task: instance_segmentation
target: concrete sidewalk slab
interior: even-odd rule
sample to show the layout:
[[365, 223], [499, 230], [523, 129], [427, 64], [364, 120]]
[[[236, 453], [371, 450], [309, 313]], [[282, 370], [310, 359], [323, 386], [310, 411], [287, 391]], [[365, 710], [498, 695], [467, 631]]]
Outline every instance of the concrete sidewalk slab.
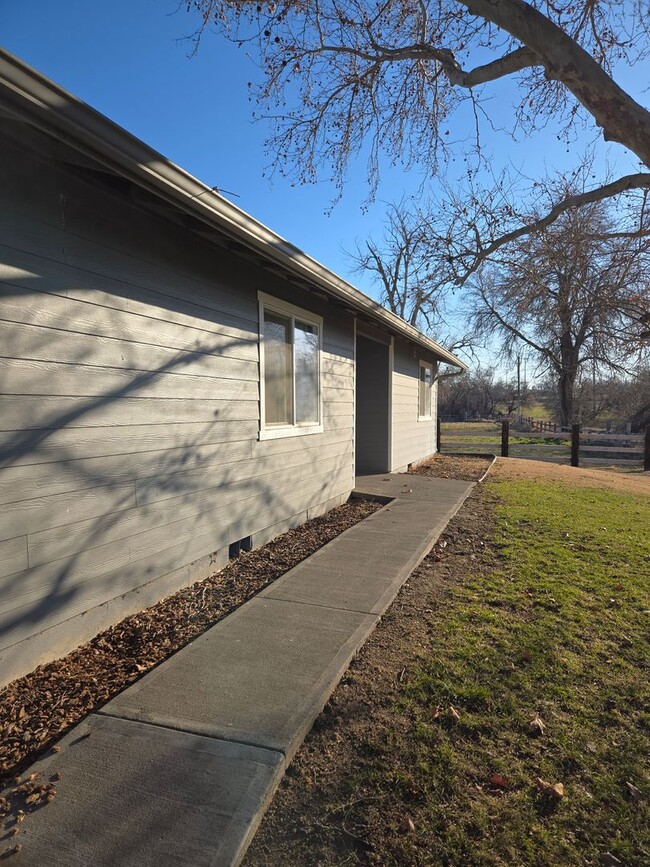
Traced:
[[[396, 532], [379, 534], [372, 533], [371, 537], [365, 534], [342, 536], [334, 540], [311, 556], [303, 565], [316, 575], [322, 571], [347, 573], [351, 582], [357, 574], [363, 574], [368, 570], [378, 571], [387, 576], [402, 569], [404, 562], [411, 559], [412, 551], [409, 546], [416, 538], [400, 541]], [[422, 534], [418, 534], [417, 539], [422, 538]]]
[[172, 864], [181, 867], [227, 867], [239, 861], [284, 770], [284, 757], [279, 753], [93, 714], [60, 741], [60, 751], [39, 761], [30, 770], [45, 781], [57, 771], [61, 776], [53, 802], [27, 815], [12, 843], [19, 841], [23, 848], [12, 862], [28, 867], [158, 867]]
[[316, 571], [312, 568], [297, 567], [264, 590], [261, 596], [279, 600], [303, 603], [311, 605], [370, 614], [379, 615], [385, 611], [405, 579], [402, 568], [396, 573], [379, 572], [368, 563], [354, 570], [342, 563], [339, 567], [327, 566]]
[[255, 597], [106, 705], [100, 713], [280, 751], [290, 760], [355, 653], [376, 625], [377, 617], [365, 614]]
[[[453, 483], [438, 490], [433, 502], [431, 479], [418, 480], [418, 499], [409, 499], [409, 476], [406, 485], [391, 480], [390, 489], [405, 489], [398, 499], [392, 501], [382, 509], [350, 529], [262, 591], [259, 596], [377, 614], [382, 614], [390, 604], [400, 587], [430, 550], [450, 518], [462, 504], [472, 485]], [[361, 482], [361, 490], [376, 491], [387, 477], [371, 477], [370, 483]]]
[[357, 477], [355, 485], [355, 493], [359, 495], [364, 494], [370, 496], [389, 498], [399, 500], [423, 500], [429, 503], [435, 503], [444, 500], [465, 498], [468, 489], [475, 485], [471, 482], [436, 478], [398, 473], [396, 474], [378, 474], [366, 475]]
[[261, 597], [291, 601], [380, 615], [384, 612], [413, 570], [428, 552], [438, 534], [431, 531], [431, 527], [407, 533], [401, 532], [399, 527], [371, 529], [357, 525], [357, 532], [342, 536], [275, 581], [260, 593]]

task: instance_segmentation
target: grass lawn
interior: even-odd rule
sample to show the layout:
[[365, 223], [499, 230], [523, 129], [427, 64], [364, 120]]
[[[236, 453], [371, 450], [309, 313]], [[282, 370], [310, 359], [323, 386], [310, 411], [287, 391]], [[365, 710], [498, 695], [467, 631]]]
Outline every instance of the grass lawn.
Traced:
[[[364, 650], [298, 756], [292, 776], [283, 784], [246, 864], [515, 865], [650, 865], [650, 825], [648, 816], [650, 732], [649, 645], [650, 499], [641, 495], [540, 479], [512, 480], [497, 477], [467, 506], [476, 513], [455, 521], [440, 545], [417, 571]], [[562, 783], [562, 798], [551, 790]]]
[[[501, 437], [490, 433], [483, 436], [472, 434], [466, 435], [461, 431], [456, 431], [453, 436], [448, 433], [446, 438], [441, 437], [442, 441], [442, 449], [444, 453], [445, 447], [453, 447], [455, 440], [459, 440], [465, 443], [471, 443], [497, 445], [501, 445]], [[510, 445], [525, 444], [536, 445], [545, 444], [565, 446], [566, 448], [570, 448], [570, 441], [563, 440], [555, 437], [548, 437], [531, 435], [531, 436], [509, 435]]]
[[464, 434], [471, 434], [478, 435], [483, 432], [488, 433], [493, 433], [501, 429], [500, 424], [493, 421], [470, 421], [466, 422], [441, 422], [441, 431], [442, 435], [452, 432], [457, 435]]
[[[456, 585], [437, 617], [445, 645], [422, 659], [397, 706], [401, 713], [413, 714], [416, 721], [411, 767], [403, 782], [422, 795], [420, 820], [435, 828], [427, 848], [429, 863], [478, 864], [567, 864], [596, 863], [607, 850], [626, 864], [641, 864], [650, 845], [647, 806], [636, 800], [629, 784], [648, 793], [644, 766], [650, 744], [648, 625], [648, 588], [650, 524], [649, 503], [624, 494], [533, 483], [503, 482], [491, 488], [500, 499], [493, 543], [501, 550], [502, 562], [490, 575]], [[416, 835], [403, 837], [394, 858], [420, 861]], [[563, 782], [565, 798], [544, 795], [534, 783], [537, 776], [552, 784]], [[545, 730], [529, 725], [536, 714]], [[450, 705], [460, 713], [458, 721], [446, 711]], [[430, 719], [440, 708], [442, 723]]]
[[535, 419], [547, 420], [552, 417], [552, 414], [547, 407], [540, 403], [536, 402], [533, 402], [522, 407], [522, 415], [526, 417], [531, 417]]

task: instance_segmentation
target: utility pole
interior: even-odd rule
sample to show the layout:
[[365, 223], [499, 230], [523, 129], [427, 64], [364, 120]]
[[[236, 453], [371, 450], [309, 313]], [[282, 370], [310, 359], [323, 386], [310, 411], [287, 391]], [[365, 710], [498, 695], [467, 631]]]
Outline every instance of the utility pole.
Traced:
[[526, 392], [527, 388], [527, 357], [525, 354], [524, 359], [524, 369], [523, 382], [524, 392]]
[[519, 354], [517, 357], [517, 403], [518, 415], [521, 419], [521, 357]]
[[592, 415], [595, 422], [596, 416], [596, 366], [595, 357], [592, 360]]

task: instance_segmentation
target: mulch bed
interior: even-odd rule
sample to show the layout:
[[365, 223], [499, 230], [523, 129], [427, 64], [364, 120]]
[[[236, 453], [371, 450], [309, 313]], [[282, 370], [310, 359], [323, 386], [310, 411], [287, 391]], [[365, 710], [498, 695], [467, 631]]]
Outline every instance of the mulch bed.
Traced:
[[[182, 590], [151, 607], [127, 618], [61, 659], [39, 667], [31, 673], [8, 684], [0, 693], [0, 786], [29, 765], [79, 720], [101, 706], [130, 684], [202, 633], [276, 579], [344, 531], [380, 508], [381, 504], [364, 500], [351, 501], [284, 534], [263, 547], [245, 554], [211, 577]], [[29, 786], [17, 794], [25, 798], [38, 794]], [[39, 796], [45, 799], [52, 796], [51, 790], [44, 787]], [[3, 804], [0, 800], [0, 817], [3, 813]]]
[[411, 468], [410, 473], [431, 477], [471, 481], [479, 481], [492, 463], [492, 456], [484, 457], [456, 456], [437, 454]]

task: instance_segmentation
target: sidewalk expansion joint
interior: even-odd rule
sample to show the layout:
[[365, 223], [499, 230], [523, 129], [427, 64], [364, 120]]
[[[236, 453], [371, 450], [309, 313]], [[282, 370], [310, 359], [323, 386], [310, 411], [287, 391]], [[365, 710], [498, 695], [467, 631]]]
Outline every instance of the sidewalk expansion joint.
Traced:
[[326, 605], [321, 603], [275, 596], [268, 595], [261, 598], [265, 600], [289, 603], [293, 605], [303, 605], [328, 610], [362, 614], [370, 616], [379, 619], [380, 615], [373, 611], [361, 608], [344, 607], [335, 605]]
[[88, 716], [96, 715], [125, 722], [172, 732], [219, 741], [235, 745], [250, 747], [280, 756], [286, 761], [288, 755], [284, 749], [268, 746], [252, 741], [228, 737], [222, 734], [214, 734], [204, 731], [199, 732], [193, 729], [178, 727], [151, 720], [135, 719], [129, 716], [123, 716], [116, 713], [109, 713], [101, 709], [93, 712]]

